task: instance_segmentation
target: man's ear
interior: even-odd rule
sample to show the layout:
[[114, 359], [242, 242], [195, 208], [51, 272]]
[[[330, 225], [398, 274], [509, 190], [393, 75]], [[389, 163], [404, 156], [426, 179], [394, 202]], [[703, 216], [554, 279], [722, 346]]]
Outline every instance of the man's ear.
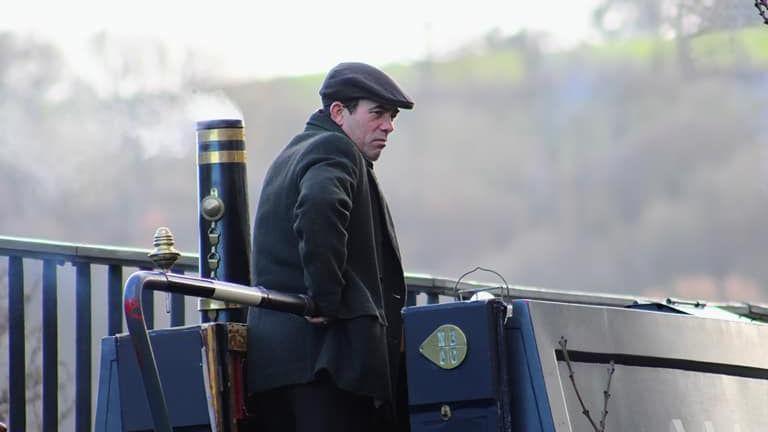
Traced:
[[345, 107], [340, 101], [335, 101], [330, 105], [329, 109], [329, 113], [331, 118], [337, 125], [342, 126], [344, 117], [343, 116], [343, 112]]

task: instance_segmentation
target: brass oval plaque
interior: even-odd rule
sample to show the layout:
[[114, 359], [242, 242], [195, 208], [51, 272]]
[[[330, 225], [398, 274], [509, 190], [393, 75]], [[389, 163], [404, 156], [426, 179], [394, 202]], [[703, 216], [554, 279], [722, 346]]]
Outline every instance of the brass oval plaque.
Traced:
[[452, 324], [445, 324], [440, 326], [428, 337], [424, 341], [420, 346], [420, 352], [423, 355], [437, 366], [444, 369], [453, 369], [462, 364], [466, 357], [468, 350], [468, 342], [465, 334], [459, 327]]

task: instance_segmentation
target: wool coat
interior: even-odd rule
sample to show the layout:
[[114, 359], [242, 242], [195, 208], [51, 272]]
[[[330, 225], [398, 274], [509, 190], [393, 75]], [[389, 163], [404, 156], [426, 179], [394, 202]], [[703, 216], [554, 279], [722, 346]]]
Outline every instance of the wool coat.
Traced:
[[402, 330], [401, 309], [404, 305], [406, 290], [398, 245], [387, 204], [379, 189], [372, 165], [326, 112], [320, 110], [311, 116], [304, 131], [292, 139], [273, 162], [265, 177], [254, 222], [252, 265], [255, 284], [274, 290], [309, 295], [318, 306], [318, 315], [333, 318], [327, 326], [312, 325], [304, 317], [253, 308], [249, 312], [248, 392], [257, 392], [294, 384], [311, 382], [321, 375], [329, 376], [338, 388], [392, 402], [398, 372]]

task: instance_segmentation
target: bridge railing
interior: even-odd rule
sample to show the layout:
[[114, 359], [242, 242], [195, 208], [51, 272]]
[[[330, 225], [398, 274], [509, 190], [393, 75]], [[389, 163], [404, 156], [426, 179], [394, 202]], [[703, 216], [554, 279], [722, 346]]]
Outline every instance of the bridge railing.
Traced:
[[[92, 340], [92, 333], [111, 335], [123, 332], [122, 294], [124, 281], [129, 269], [150, 269], [154, 266], [147, 256], [149, 250], [56, 242], [0, 236], [0, 256], [6, 257], [7, 271], [8, 349], [8, 427], [13, 432], [27, 430], [29, 390], [40, 396], [42, 428], [46, 432], [59, 430], [60, 413], [59, 340], [61, 335], [74, 333], [74, 431], [90, 431], [92, 427], [94, 397], [93, 366], [94, 351], [99, 344]], [[612, 306], [621, 306], [632, 302], [633, 297], [555, 291], [541, 289], [457, 281], [424, 275], [406, 274], [407, 305], [440, 303], [459, 297], [468, 298], [477, 291], [488, 291], [508, 299], [526, 298]], [[25, 329], [29, 325], [25, 312], [25, 295], [39, 288], [41, 306], [41, 388], [30, 388], [37, 383], [28, 382], [27, 336]], [[170, 319], [166, 322], [172, 327], [199, 322], [199, 317], [186, 317], [184, 297], [173, 294], [169, 300]], [[74, 289], [74, 323], [59, 318], [59, 294], [65, 289]], [[198, 273], [198, 255], [186, 253], [175, 263], [174, 272]], [[155, 327], [154, 294], [144, 297], [144, 310], [148, 328]], [[25, 271], [41, 268], [40, 286], [25, 287]], [[106, 329], [94, 329], [94, 310], [100, 318], [106, 310]], [[74, 270], [74, 280], [67, 280], [60, 267], [71, 265]], [[94, 305], [94, 297], [106, 300]], [[100, 281], [94, 279], [97, 274], [105, 277]]]

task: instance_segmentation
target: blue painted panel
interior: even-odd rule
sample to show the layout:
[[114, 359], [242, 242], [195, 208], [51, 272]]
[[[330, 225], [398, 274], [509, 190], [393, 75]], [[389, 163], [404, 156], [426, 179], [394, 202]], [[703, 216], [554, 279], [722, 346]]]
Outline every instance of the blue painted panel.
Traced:
[[511, 418], [512, 422], [512, 430], [539, 432], [543, 430], [541, 424], [538, 406], [533, 389], [533, 378], [527, 362], [523, 339], [520, 329], [509, 329], [506, 335], [510, 365], [510, 383], [511, 409], [514, 414]]
[[[528, 301], [518, 301], [506, 306], [498, 301], [483, 302], [462, 302], [406, 308], [404, 312], [411, 426], [413, 432], [494, 431], [554, 432], [554, 426], [530, 313]], [[445, 324], [454, 324], [461, 328], [467, 336], [469, 349], [465, 363], [453, 370], [441, 370], [419, 352], [419, 346], [438, 327]], [[441, 409], [445, 405], [452, 411], [449, 419], [441, 418]], [[507, 307], [512, 307], [512, 314], [507, 317]]]
[[[174, 428], [210, 424], [202, 370], [200, 328], [196, 327], [188, 327], [154, 330], [149, 332], [168, 406], [169, 415]], [[128, 335], [117, 335], [117, 350], [119, 370], [121, 413], [125, 431], [143, 431], [152, 429], [152, 420], [134, 350]]]
[[104, 337], [101, 342], [101, 361], [97, 402], [97, 408], [94, 426], [95, 432], [105, 432], [122, 431], [122, 422], [120, 414], [120, 405], [119, 383], [117, 361], [116, 337]]
[[451, 403], [452, 416], [445, 421], [440, 414], [440, 405], [431, 405], [422, 407], [411, 412], [411, 432], [499, 432], [499, 417], [496, 403], [492, 400], [477, 401]]
[[[411, 307], [404, 310], [404, 316], [406, 340], [406, 358], [409, 380], [409, 404], [416, 405], [449, 401], [461, 401], [479, 399], [492, 399], [497, 396], [498, 384], [495, 379], [496, 347], [494, 317], [490, 303], [482, 302], [459, 302], [446, 304]], [[468, 349], [465, 361], [457, 368], [450, 370], [441, 369], [425, 357], [419, 351], [420, 346], [440, 325], [452, 324], [461, 328], [467, 337]]]
[[[409, 381], [410, 424], [412, 432], [463, 432], [467, 431], [494, 432], [510, 430], [508, 384], [506, 365], [506, 354], [502, 336], [506, 307], [499, 301], [462, 302], [406, 308], [404, 314], [406, 337], [406, 357]], [[418, 348], [439, 326], [446, 324], [452, 324], [460, 327], [467, 337], [468, 352], [464, 362], [456, 368], [449, 370], [441, 369], [421, 354]], [[446, 407], [451, 413], [450, 418], [440, 414]]]
[[514, 335], [508, 336], [510, 351], [510, 369], [517, 378], [517, 387], [510, 390], [514, 392], [521, 392], [522, 398], [518, 399], [518, 404], [514, 407], [513, 418], [517, 415], [522, 416], [525, 422], [533, 425], [538, 424], [541, 431], [546, 432], [554, 432], [555, 429], [537, 346], [529, 308], [528, 300], [518, 300], [511, 303], [513, 310], [512, 316], [507, 324], [509, 333], [513, 329], [519, 329], [519, 339], [514, 337]]

